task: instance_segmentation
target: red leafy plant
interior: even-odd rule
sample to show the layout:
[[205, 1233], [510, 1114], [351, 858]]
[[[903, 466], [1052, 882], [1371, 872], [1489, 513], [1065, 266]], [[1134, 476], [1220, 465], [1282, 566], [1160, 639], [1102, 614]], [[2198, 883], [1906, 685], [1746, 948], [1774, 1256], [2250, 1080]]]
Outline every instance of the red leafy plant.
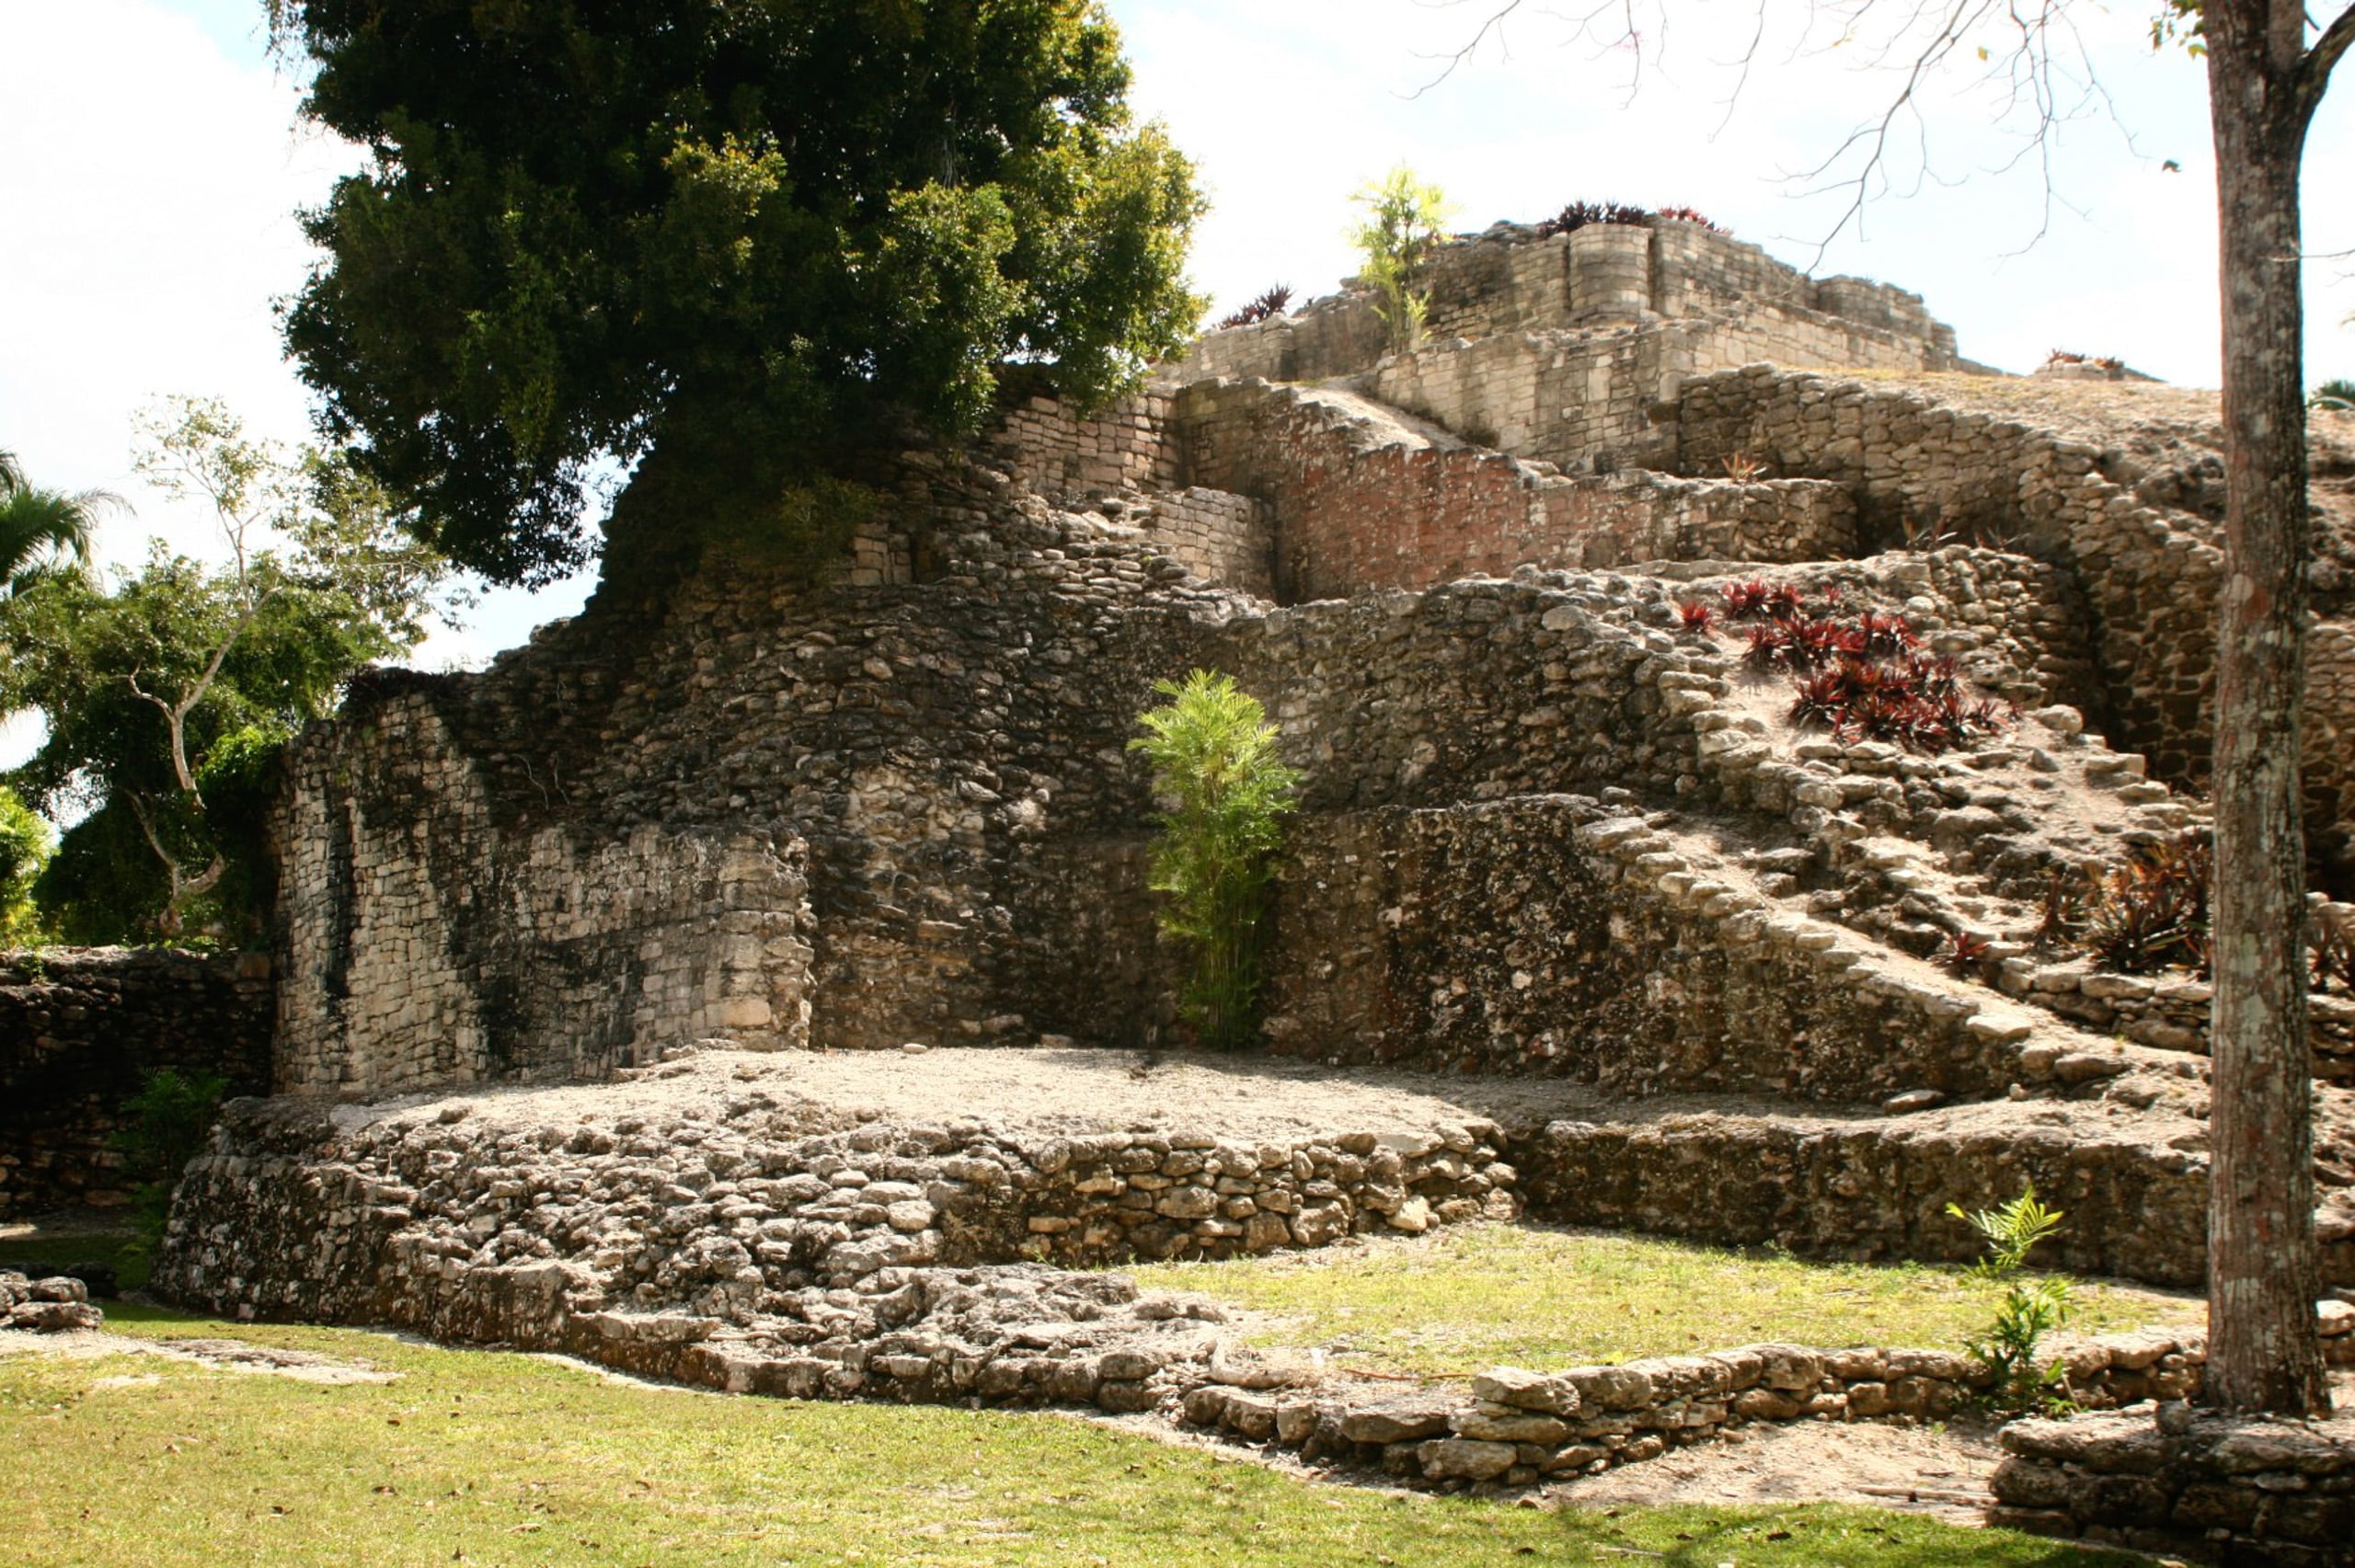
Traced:
[[1269, 288], [1216, 323], [1216, 329], [1223, 330], [1256, 324], [1283, 313], [1289, 304], [1293, 292], [1288, 284], [1279, 284]]
[[2213, 849], [2204, 834], [2186, 832], [2138, 852], [2125, 865], [2113, 869], [2101, 882], [2086, 919], [2082, 946], [2105, 967], [2121, 973], [2145, 973], [2175, 965], [2206, 972], [2210, 962], [2209, 898]]
[[1676, 606], [1681, 630], [1689, 634], [1706, 635], [1714, 628], [1715, 612], [1711, 606], [1703, 601], [1683, 601]]

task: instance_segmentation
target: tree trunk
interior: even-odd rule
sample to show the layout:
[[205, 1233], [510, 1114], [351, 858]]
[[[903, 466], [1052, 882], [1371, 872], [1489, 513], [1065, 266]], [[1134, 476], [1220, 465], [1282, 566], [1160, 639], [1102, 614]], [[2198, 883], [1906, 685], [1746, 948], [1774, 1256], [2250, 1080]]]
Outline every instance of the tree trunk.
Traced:
[[2211, 0], [2203, 12], [2218, 176], [2227, 510], [2215, 692], [2212, 1082], [2209, 1272], [2210, 1347], [2203, 1398], [2224, 1408], [2303, 1413], [2329, 1409], [2314, 1310], [2319, 1281], [2304, 961], [2304, 861], [2300, 803], [2300, 728], [2311, 532], [2302, 366], [2299, 174], [2308, 109], [2297, 86], [2304, 17], [2295, 0]]

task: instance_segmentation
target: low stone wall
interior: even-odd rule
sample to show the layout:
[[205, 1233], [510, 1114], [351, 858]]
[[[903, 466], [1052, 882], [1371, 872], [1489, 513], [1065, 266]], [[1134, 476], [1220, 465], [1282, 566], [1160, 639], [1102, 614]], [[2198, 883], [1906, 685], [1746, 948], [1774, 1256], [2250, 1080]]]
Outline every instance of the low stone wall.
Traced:
[[[1249, 1367], [1229, 1381], [1217, 1369], [1183, 1399], [1184, 1418], [1239, 1441], [1293, 1450], [1311, 1460], [1357, 1465], [1422, 1482], [1522, 1486], [1568, 1475], [1596, 1474], [1755, 1424], [1791, 1421], [1939, 1420], [1970, 1407], [1988, 1388], [1989, 1375], [1972, 1357], [1950, 1352], [1875, 1347], [1828, 1349], [1785, 1344], [1762, 1344], [1704, 1355], [1660, 1357], [1544, 1372], [1499, 1367], [1473, 1379], [1468, 1392], [1446, 1389], [1411, 1394], [1330, 1386], [1252, 1387]], [[2090, 1408], [2125, 1403], [2196, 1384], [2200, 1341], [2149, 1332], [2070, 1346], [2069, 1395]]]
[[[1130, 1281], [1050, 1267], [1139, 1258], [1230, 1256], [1516, 1212], [1515, 1181], [1492, 1123], [1238, 1141], [1209, 1132], [1012, 1129], [972, 1120], [902, 1126], [752, 1092], [718, 1114], [630, 1115], [627, 1097], [607, 1094], [590, 1114], [535, 1120], [496, 1099], [362, 1113], [290, 1098], [235, 1101], [181, 1183], [151, 1287], [166, 1298], [236, 1317], [396, 1323], [449, 1340], [557, 1349], [656, 1375], [765, 1393], [1098, 1403], [1109, 1409], [1151, 1409], [1169, 1390], [1162, 1369], [1208, 1361], [1200, 1308], [1139, 1301]], [[661, 1079], [695, 1069], [694, 1059], [650, 1070], [647, 1100], [661, 1103]]]
[[[2046, 1199], [2078, 1219], [2046, 1245], [2052, 1265], [2077, 1272], [2192, 1287], [2205, 1277], [2206, 1156], [2195, 1148], [2180, 1149], [2116, 1124], [2097, 1106], [2078, 1115], [2048, 1105], [2038, 1115], [1998, 1116], [1980, 1107], [1909, 1116], [1768, 1115], [1710, 1108], [1623, 1114], [1613, 1120], [1556, 1121], [1512, 1149], [1533, 1216], [1563, 1223], [1637, 1230], [1725, 1246], [1778, 1244], [1802, 1254], [1874, 1260], [1970, 1261], [1977, 1240], [1945, 1211], [1948, 1202], [1976, 1209], [2008, 1201], [2030, 1180]], [[2355, 1284], [2355, 1240], [2343, 1238], [2323, 1249], [2326, 1280]], [[2177, 1136], [2198, 1137], [2201, 1129], [2178, 1123]]]
[[17, 1272], [0, 1269], [0, 1331], [47, 1333], [96, 1330], [103, 1327], [103, 1311], [88, 1302], [86, 1288], [80, 1279], [63, 1276], [34, 1277]]
[[2180, 1403], [2164, 1403], [2103, 1415], [2015, 1422], [2000, 1435], [2006, 1456], [1992, 1481], [1998, 1504], [1989, 1522], [2008, 1528], [2225, 1564], [2274, 1564], [2285, 1568], [2347, 1568], [2355, 1562], [2355, 1416], [2312, 1422], [2209, 1413]]
[[163, 1068], [219, 1075], [236, 1094], [260, 1092], [270, 1086], [272, 988], [269, 960], [262, 955], [205, 955], [158, 949], [47, 949], [0, 953], [0, 1217], [76, 1204], [121, 1205], [132, 1196], [112, 1139], [121, 1126], [120, 1104], [140, 1088], [145, 1074]]
[[[2209, 1055], [2212, 986], [2181, 970], [2144, 976], [2106, 972], [2083, 960], [2042, 965], [2016, 957], [2001, 965], [1995, 982], [2007, 993], [2047, 1008], [2074, 1021], [2157, 1048]], [[2308, 1041], [2317, 1081], [2342, 1084], [2355, 1082], [2355, 1000], [2336, 992], [2317, 992], [2308, 998]]]
[[459, 1101], [425, 1115], [385, 1111], [336, 1120], [322, 1104], [290, 1099], [233, 1103], [209, 1152], [190, 1166], [156, 1276], [159, 1289], [236, 1315], [410, 1321], [465, 1270], [550, 1256], [577, 1262], [598, 1276], [601, 1299], [743, 1316], [779, 1293], [847, 1287], [885, 1266], [978, 1266], [1028, 1260], [1086, 1265], [1140, 1258], [1239, 1256], [1370, 1230], [1420, 1231], [1443, 1221], [1517, 1213], [1516, 1180], [1494, 1125], [1241, 1143], [1201, 1131], [1041, 1133], [968, 1122], [948, 1127], [858, 1126], [856, 1116], [803, 1105], [788, 1112], [764, 1094], [730, 1106], [724, 1119], [651, 1118], [605, 1107], [576, 1125], [512, 1125]]

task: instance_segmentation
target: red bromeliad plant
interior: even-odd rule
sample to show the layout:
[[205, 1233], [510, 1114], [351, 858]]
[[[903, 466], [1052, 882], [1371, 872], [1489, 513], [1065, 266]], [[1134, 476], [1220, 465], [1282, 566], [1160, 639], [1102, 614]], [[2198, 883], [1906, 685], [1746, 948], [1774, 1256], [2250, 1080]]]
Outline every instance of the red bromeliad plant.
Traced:
[[1710, 605], [1701, 601], [1683, 601], [1676, 606], [1681, 630], [1688, 634], [1706, 635], [1714, 628], [1715, 612]]

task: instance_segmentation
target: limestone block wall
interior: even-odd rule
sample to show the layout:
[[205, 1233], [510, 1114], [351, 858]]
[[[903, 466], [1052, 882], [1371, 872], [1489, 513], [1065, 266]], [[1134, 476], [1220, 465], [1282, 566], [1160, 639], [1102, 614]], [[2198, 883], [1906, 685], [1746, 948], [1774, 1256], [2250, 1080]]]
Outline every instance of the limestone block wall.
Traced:
[[1280, 892], [1266, 1004], [1270, 1047], [1281, 1053], [1440, 1071], [1537, 1073], [1592, 1084], [1620, 1097], [1717, 1092], [1854, 1104], [1922, 1091], [1961, 1099], [1997, 1096], [2020, 1077], [2016, 1046], [2026, 1024], [1997, 1004], [1860, 966], [1832, 929], [1689, 872], [1679, 880], [1609, 850], [1644, 834], [1640, 818], [1613, 818], [1591, 797], [1551, 795], [1437, 810], [1344, 814], [1301, 824]]
[[1500, 334], [1469, 340], [1432, 338], [1418, 350], [1391, 357], [1371, 370], [1365, 383], [1372, 395], [1478, 442], [1563, 466], [1677, 468], [1677, 434], [1673, 419], [1661, 417], [1687, 378], [1758, 361], [1913, 372], [1938, 367], [1918, 342], [1836, 318], [1754, 304], [1723, 319], [1670, 319], [1651, 326]]
[[[1430, 296], [1426, 338], [1433, 342], [1707, 317], [1714, 331], [1688, 346], [1721, 365], [1771, 357], [1790, 364], [1941, 370], [1957, 366], [1953, 330], [1931, 318], [1918, 295], [1851, 277], [1815, 280], [1769, 257], [1759, 247], [1682, 221], [1648, 225], [1591, 225], [1541, 240], [1531, 228], [1508, 223], [1442, 247], [1429, 261], [1422, 280]], [[1342, 293], [1264, 323], [1207, 334], [1156, 378], [1166, 385], [1214, 377], [1316, 381], [1370, 372], [1390, 350], [1389, 336], [1365, 293]]]
[[588, 838], [554, 824], [529, 829], [495, 820], [484, 785], [425, 690], [356, 700], [342, 724], [313, 731], [297, 749], [276, 830], [281, 869], [283, 973], [278, 1020], [277, 1089], [361, 1096], [481, 1079], [596, 1076], [700, 1036], [725, 1034], [751, 1045], [806, 1043], [810, 959], [801, 844], [758, 832], [666, 831], [649, 823], [617, 838]]
[[269, 1087], [272, 993], [270, 962], [265, 955], [202, 954], [162, 949], [50, 948], [0, 952], [0, 1219], [72, 1205], [115, 1206], [131, 1201], [130, 1183], [111, 1140], [122, 1125], [120, 1107], [152, 1071], [166, 1068], [220, 1076], [234, 1094], [261, 1093]]
[[[2215, 526], [2200, 514], [2144, 497], [2181, 493], [2180, 475], [2133, 474], [2117, 454], [1999, 414], [1944, 406], [1917, 391], [1786, 373], [1758, 364], [1689, 382], [1677, 400], [1678, 467], [1706, 473], [1736, 451], [1772, 462], [1779, 473], [1832, 479], [1855, 490], [1867, 543], [1913, 525], [2004, 539], [2074, 571], [2086, 603], [2106, 699], [2088, 712], [2097, 727], [2148, 757], [2153, 777], [2197, 785], [2207, 777], [2213, 670], [2213, 612], [2222, 560]], [[2324, 600], [2309, 642], [2304, 767], [2310, 843], [2343, 887], [2355, 872], [2355, 621], [2343, 602]]]
[[[1212, 1379], [1185, 1394], [1184, 1418], [1240, 1441], [1294, 1449], [1311, 1460], [1349, 1463], [1432, 1484], [1488, 1481], [1523, 1486], [1552, 1477], [1596, 1473], [1721, 1436], [1757, 1422], [1940, 1419], [1968, 1408], [1985, 1392], [1991, 1376], [1976, 1359], [1956, 1352], [1867, 1346], [1835, 1349], [1766, 1343], [1702, 1355], [1651, 1357], [1546, 1372], [1499, 1366], [1474, 1377], [1468, 1391], [1370, 1389], [1347, 1385], [1248, 1387]], [[2079, 1343], [2067, 1349], [2069, 1397], [2091, 1409], [2153, 1396], [2179, 1398], [2198, 1382], [2206, 1347], [2199, 1336], [2153, 1331]], [[2251, 1486], [2252, 1512], [2266, 1490]]]
[[1292, 602], [1389, 588], [1422, 589], [1471, 575], [1504, 575], [1522, 566], [1570, 569], [1660, 559], [1786, 561], [1835, 559], [1854, 552], [1855, 505], [1839, 486], [1803, 480], [1745, 485], [1679, 480], [1647, 472], [1573, 478], [1499, 452], [1468, 446], [1442, 430], [1408, 422], [1346, 393], [1216, 381], [1189, 386], [1177, 399], [1176, 418], [1189, 475], [1206, 485], [1262, 498], [1272, 539], [1277, 595]]
[[1104, 490], [1172, 488], [1178, 481], [1178, 461], [1167, 437], [1168, 395], [1149, 391], [1120, 400], [1094, 417], [1081, 417], [1053, 396], [1032, 395], [1009, 410], [982, 443], [987, 456], [1025, 486], [1046, 498], [1085, 497]]

